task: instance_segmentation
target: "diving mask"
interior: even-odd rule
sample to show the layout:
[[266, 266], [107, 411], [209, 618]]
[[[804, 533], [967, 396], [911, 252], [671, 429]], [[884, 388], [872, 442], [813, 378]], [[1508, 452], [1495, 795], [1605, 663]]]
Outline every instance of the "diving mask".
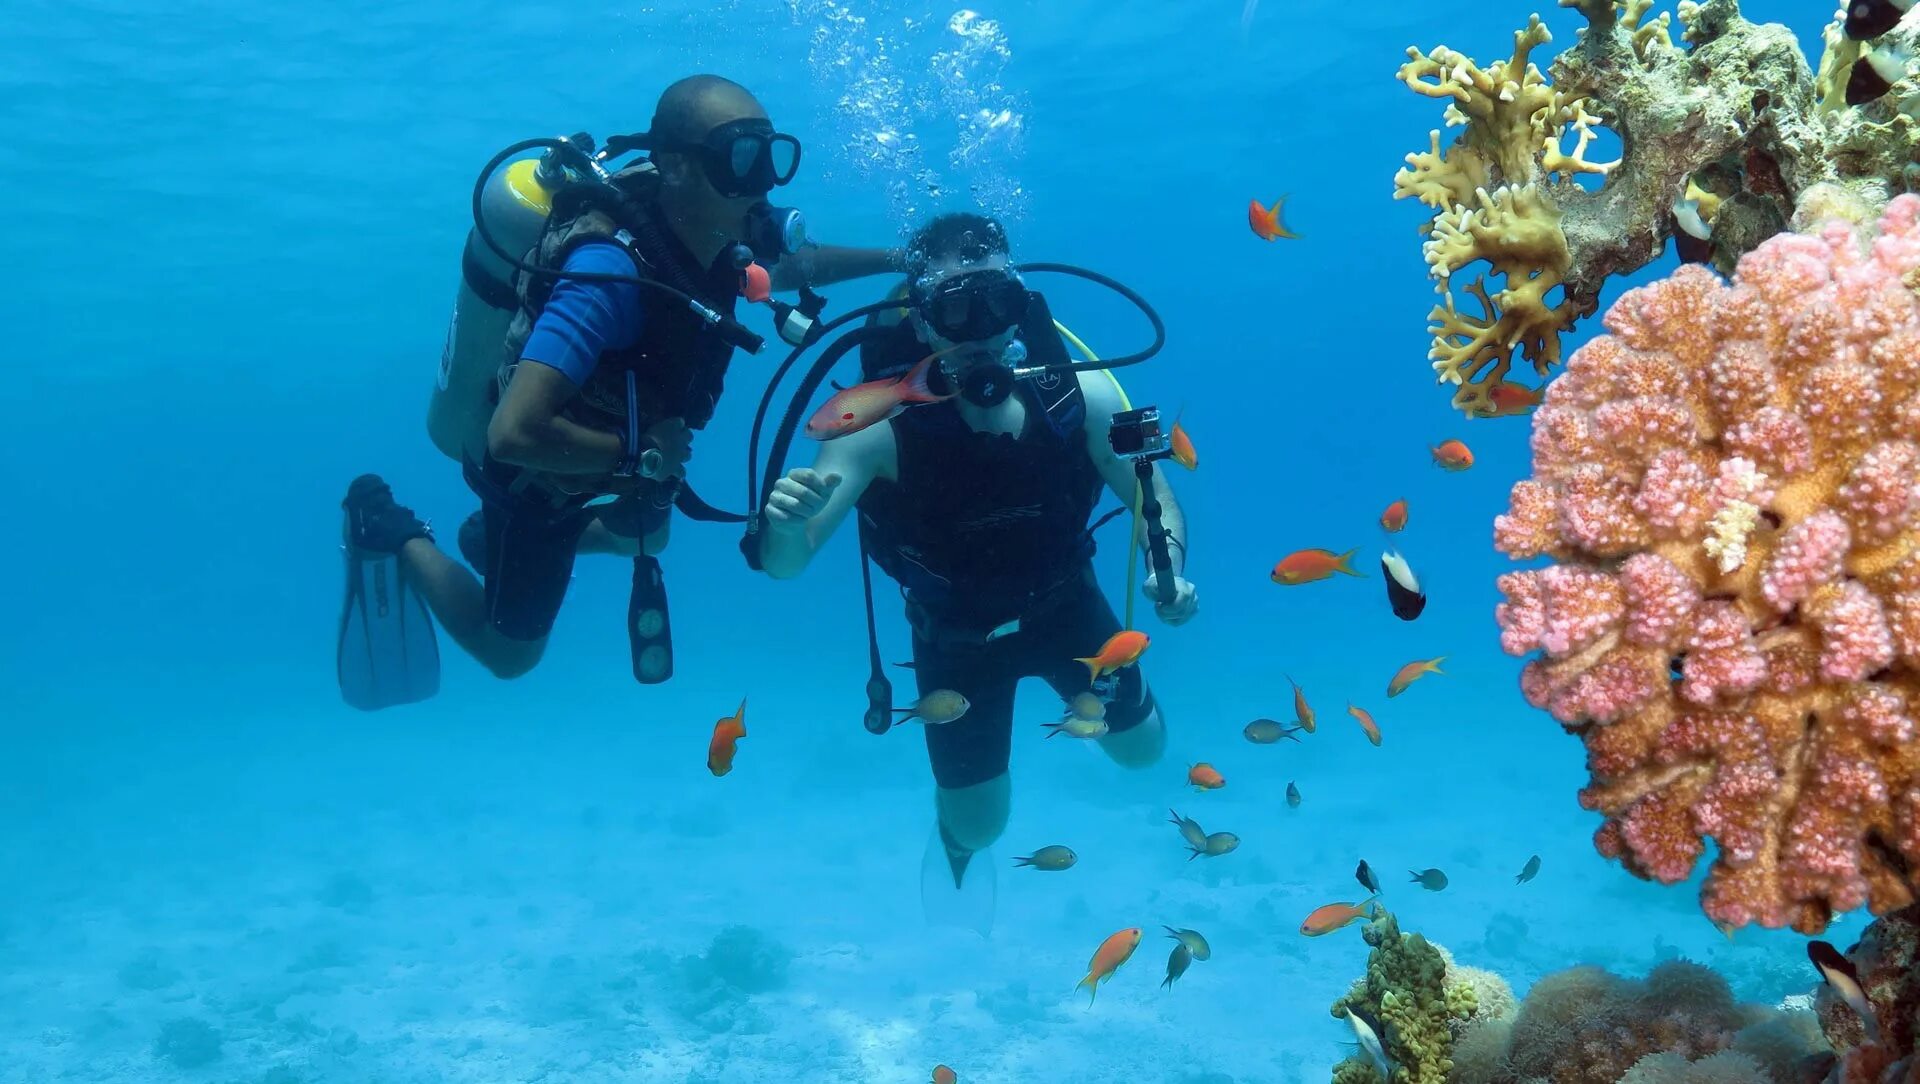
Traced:
[[1027, 314], [1029, 295], [1023, 281], [1016, 273], [1005, 269], [983, 269], [962, 273], [925, 287], [915, 286], [908, 297], [928, 328], [942, 339], [958, 343], [982, 341], [999, 336], [1020, 323]]
[[727, 198], [763, 196], [775, 187], [789, 183], [796, 173], [801, 154], [801, 145], [796, 137], [775, 131], [770, 121], [762, 118], [747, 118], [718, 126], [699, 141], [658, 141], [651, 144], [651, 150], [686, 153], [700, 162], [709, 182], [718, 193]]

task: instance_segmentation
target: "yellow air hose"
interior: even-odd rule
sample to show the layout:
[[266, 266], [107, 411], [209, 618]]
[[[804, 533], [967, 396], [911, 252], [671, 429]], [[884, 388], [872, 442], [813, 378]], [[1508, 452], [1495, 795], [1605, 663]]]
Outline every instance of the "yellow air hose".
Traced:
[[[1135, 595], [1133, 588], [1140, 548], [1141, 526], [1140, 510], [1142, 494], [1140, 484], [1136, 479], [1131, 505], [1132, 521], [1129, 543], [1127, 547], [1128, 557], [1124, 590], [1125, 598], [1124, 628], [1130, 630], [1134, 627]], [[1099, 362], [1098, 358], [1076, 334], [1056, 319], [1053, 327], [1089, 362]], [[1110, 370], [1100, 370], [1111, 381], [1125, 411], [1132, 409], [1131, 403], [1120, 383]]]

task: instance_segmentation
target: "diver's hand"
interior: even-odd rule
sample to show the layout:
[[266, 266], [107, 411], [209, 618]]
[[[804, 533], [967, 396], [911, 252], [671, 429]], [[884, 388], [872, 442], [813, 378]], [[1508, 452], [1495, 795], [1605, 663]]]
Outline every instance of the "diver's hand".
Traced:
[[1174, 577], [1173, 582], [1175, 590], [1173, 600], [1164, 602], [1159, 599], [1158, 573], [1150, 573], [1143, 584], [1143, 592], [1155, 605], [1155, 612], [1163, 622], [1175, 626], [1183, 624], [1194, 616], [1198, 608], [1197, 590], [1192, 583], [1178, 576]]
[[655, 478], [660, 480], [684, 477], [685, 466], [692, 453], [692, 433], [683, 418], [675, 417], [657, 422], [646, 430], [644, 435], [647, 441], [661, 453], [662, 465]]
[[800, 532], [825, 509], [828, 500], [841, 483], [842, 477], [834, 472], [823, 475], [809, 468], [796, 468], [775, 483], [765, 511], [769, 529]]

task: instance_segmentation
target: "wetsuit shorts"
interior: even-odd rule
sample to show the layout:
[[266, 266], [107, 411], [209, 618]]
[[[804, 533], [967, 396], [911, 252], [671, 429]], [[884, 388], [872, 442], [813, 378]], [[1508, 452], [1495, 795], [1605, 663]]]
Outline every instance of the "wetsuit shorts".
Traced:
[[[967, 714], [951, 724], [924, 727], [933, 775], [939, 788], [954, 789], [985, 782], [1005, 774], [1010, 764], [1016, 684], [1024, 677], [1042, 677], [1064, 701], [1092, 686], [1089, 668], [1076, 659], [1095, 655], [1121, 625], [1089, 568], [1045, 603], [1038, 614], [1022, 619], [1020, 630], [984, 643], [955, 642], [933, 630], [933, 636], [917, 629], [912, 644], [919, 692], [948, 688], [960, 692], [971, 703]], [[1111, 732], [1123, 732], [1141, 724], [1155, 707], [1138, 665], [1121, 670], [1105, 716]]]
[[550, 632], [565, 597], [582, 533], [598, 518], [618, 536], [639, 538], [658, 530], [671, 515], [672, 505], [627, 497], [609, 504], [588, 506], [582, 500], [556, 505], [532, 489], [516, 495], [508, 489], [515, 469], [489, 459], [482, 467], [466, 466], [466, 480], [482, 502], [483, 539], [478, 551], [464, 554], [483, 576], [487, 621], [506, 639], [525, 642], [542, 641]]

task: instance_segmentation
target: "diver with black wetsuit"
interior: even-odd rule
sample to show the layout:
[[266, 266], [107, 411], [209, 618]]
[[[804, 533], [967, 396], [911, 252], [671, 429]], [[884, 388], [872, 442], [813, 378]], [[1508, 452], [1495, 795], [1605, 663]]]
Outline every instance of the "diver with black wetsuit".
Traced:
[[[1137, 666], [1096, 682], [1079, 658], [1095, 655], [1122, 624], [1096, 584], [1091, 564], [1094, 545], [1089, 523], [1104, 486], [1131, 506], [1138, 475], [1108, 442], [1108, 420], [1129, 406], [1110, 373], [1045, 371], [1067, 352], [1044, 300], [1009, 265], [1005, 230], [993, 219], [962, 213], [934, 219], [910, 241], [903, 321], [862, 343], [865, 379], [899, 375], [937, 351], [931, 391], [952, 396], [824, 443], [814, 467], [793, 470], [774, 484], [765, 509], [758, 556], [762, 569], [779, 579], [797, 575], [850, 511], [857, 509], [865, 549], [902, 588], [913, 633], [913, 659], [919, 690], [955, 689], [972, 707], [953, 723], [925, 727], [938, 809], [938, 850], [930, 843], [927, 876], [949, 877], [961, 896], [984, 895], [952, 917], [979, 929], [991, 920], [991, 864], [971, 860], [1000, 836], [1009, 814], [1009, 766], [1016, 685], [1023, 677], [1041, 677], [1066, 701], [1092, 689], [1105, 703], [1103, 748], [1116, 762], [1136, 768], [1156, 763], [1166, 743], [1163, 722]], [[1173, 572], [1171, 592], [1150, 576], [1145, 587], [1163, 621], [1180, 625], [1194, 614], [1198, 596], [1183, 577], [1186, 525], [1162, 472], [1150, 472]]]

